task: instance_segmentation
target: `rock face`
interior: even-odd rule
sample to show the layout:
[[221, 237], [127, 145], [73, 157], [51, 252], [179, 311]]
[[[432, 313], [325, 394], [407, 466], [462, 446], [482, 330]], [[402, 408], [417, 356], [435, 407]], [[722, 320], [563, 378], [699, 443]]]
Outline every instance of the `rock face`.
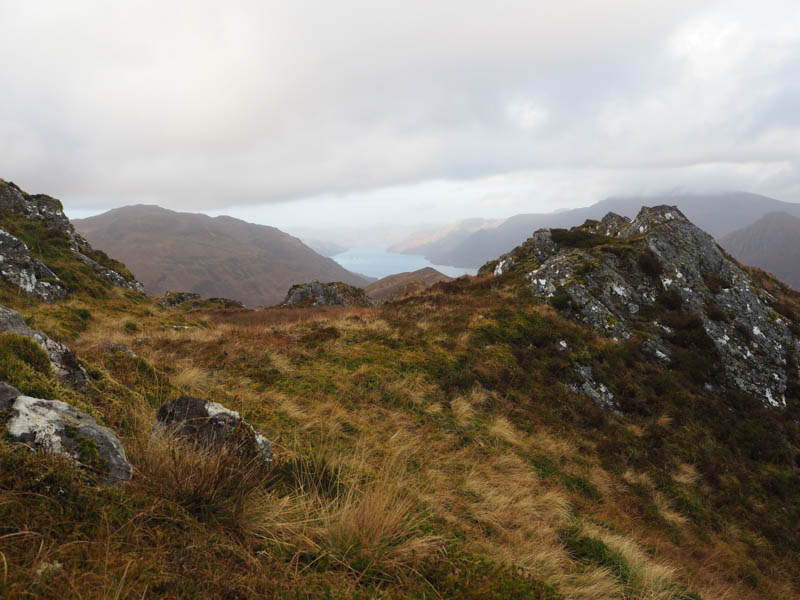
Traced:
[[[94, 254], [94, 249], [83, 237], [76, 233], [58, 200], [45, 195], [31, 195], [24, 192], [14, 184], [0, 180], [0, 210], [10, 212], [41, 223], [50, 229], [61, 232], [67, 236], [70, 248], [79, 260], [94, 270], [97, 275], [113, 285], [130, 289], [143, 294], [145, 289], [136, 279], [127, 279], [117, 271], [103, 266], [86, 254]], [[0, 273], [5, 280], [27, 293], [39, 295], [45, 302], [63, 298], [67, 293], [67, 288], [59, 282], [59, 278], [45, 265], [31, 256], [27, 244], [0, 228]]]
[[236, 441], [237, 450], [248, 456], [260, 457], [266, 463], [271, 463], [273, 454], [270, 442], [242, 419], [238, 412], [230, 410], [220, 404], [188, 396], [182, 396], [161, 406], [157, 414], [158, 426], [173, 430], [177, 436], [207, 447], [216, 447]]
[[620, 340], [639, 334], [645, 341], [641, 347], [665, 364], [669, 364], [672, 344], [690, 343], [704, 348], [719, 361], [724, 374], [708, 384], [736, 388], [763, 399], [774, 406], [783, 406], [790, 366], [800, 357], [800, 341], [794, 337], [789, 318], [776, 312], [777, 300], [762, 287], [753, 282], [745, 271], [723, 253], [711, 237], [690, 222], [675, 206], [644, 207], [633, 221], [610, 212], [602, 221], [591, 221], [570, 230], [539, 230], [522, 246], [483, 267], [482, 272], [500, 275], [511, 272], [521, 274], [534, 295], [549, 302], [562, 313]]
[[289, 290], [282, 306], [374, 306], [378, 303], [366, 294], [364, 290], [341, 282], [325, 283], [315, 282], [294, 285]]
[[33, 449], [66, 456], [98, 475], [101, 483], [108, 485], [120, 485], [131, 478], [132, 470], [120, 441], [110, 429], [98, 425], [93, 418], [64, 402], [45, 400], [25, 396], [8, 384], [0, 383], [0, 414], [8, 417], [5, 425], [8, 437]]
[[82, 387], [87, 377], [86, 371], [79, 363], [74, 353], [66, 346], [50, 338], [42, 332], [30, 328], [19, 313], [5, 307], [0, 306], [0, 330], [28, 337], [37, 342], [47, 353], [50, 359], [53, 370], [59, 378], [75, 387]]
[[40, 261], [32, 257], [26, 244], [4, 230], [0, 227], [0, 274], [2, 278], [26, 293], [36, 295], [47, 302], [62, 298], [67, 295], [67, 290], [60, 282], [56, 274]]

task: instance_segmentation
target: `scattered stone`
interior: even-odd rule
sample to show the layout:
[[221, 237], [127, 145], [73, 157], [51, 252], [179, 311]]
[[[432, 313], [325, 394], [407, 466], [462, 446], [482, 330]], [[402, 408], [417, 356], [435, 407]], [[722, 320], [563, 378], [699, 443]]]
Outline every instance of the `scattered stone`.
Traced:
[[271, 463], [273, 454], [270, 442], [250, 425], [242, 419], [238, 412], [230, 410], [220, 404], [189, 396], [181, 396], [161, 406], [157, 415], [158, 426], [173, 431], [178, 436], [207, 447], [218, 447], [235, 440], [239, 443], [238, 450], [248, 455], [261, 457], [265, 463]]
[[13, 441], [27, 445], [31, 449], [67, 456], [100, 477], [100, 482], [106, 485], [120, 485], [131, 478], [132, 470], [120, 440], [110, 429], [98, 425], [92, 417], [61, 401], [45, 400], [25, 396], [8, 384], [0, 383], [0, 412], [10, 415], [5, 424], [7, 435]]
[[619, 412], [616, 407], [614, 395], [605, 385], [596, 381], [594, 377], [592, 367], [587, 365], [578, 365], [574, 371], [578, 379], [578, 383], [568, 384], [568, 386], [573, 392], [585, 395], [593, 400], [598, 404], [615, 412]]
[[53, 370], [59, 378], [77, 388], [82, 387], [88, 377], [84, 368], [80, 365], [74, 352], [65, 345], [55, 341], [42, 332], [30, 328], [25, 322], [21, 314], [5, 307], [0, 306], [0, 330], [29, 337], [39, 344], [47, 353], [50, 359]]
[[136, 356], [134, 352], [127, 346], [123, 344], [111, 341], [108, 341], [103, 344], [103, 348], [107, 354], [111, 354], [118, 353], [122, 353], [132, 357]]
[[365, 307], [377, 305], [377, 301], [367, 295], [363, 289], [340, 282], [324, 283], [314, 281], [310, 283], [293, 285], [289, 290], [282, 306], [361, 306]]
[[78, 258], [85, 264], [91, 267], [95, 272], [99, 276], [115, 286], [131, 289], [143, 295], [146, 293], [143, 285], [135, 279], [127, 280], [118, 272], [103, 266], [80, 252], [77, 253]]

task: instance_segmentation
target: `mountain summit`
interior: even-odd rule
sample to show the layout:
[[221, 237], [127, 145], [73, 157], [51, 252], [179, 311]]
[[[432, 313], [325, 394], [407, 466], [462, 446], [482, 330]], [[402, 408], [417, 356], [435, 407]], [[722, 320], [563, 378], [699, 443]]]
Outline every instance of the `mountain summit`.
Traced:
[[212, 217], [201, 214], [176, 212], [152, 205], [137, 205], [115, 209], [97, 216], [74, 221], [76, 229], [95, 245], [123, 261], [135, 271], [150, 295], [161, 295], [170, 290], [196, 292], [205, 297], [229, 297], [251, 306], [278, 304], [283, 299], [287, 289], [294, 284], [316, 280], [325, 282], [338, 281], [359, 286], [368, 284], [370, 280], [346, 270], [333, 260], [320, 255], [296, 238], [273, 227], [252, 224], [228, 216]]
[[[777, 297], [752, 280], [748, 272], [728, 257], [709, 235], [690, 222], [676, 206], [644, 207], [633, 221], [614, 213], [571, 229], [543, 229], [536, 232], [525, 244], [483, 267], [483, 272], [521, 276], [535, 296], [549, 302], [564, 314], [621, 341], [638, 335], [644, 342], [644, 348], [666, 364], [686, 362], [686, 349], [703, 349], [706, 360], [691, 367], [707, 386], [728, 386], [761, 398], [775, 406], [784, 406], [787, 382], [797, 377], [791, 366], [800, 363], [800, 336], [790, 320], [793, 315]], [[591, 372], [587, 369], [581, 382], [591, 388]], [[613, 404], [613, 399], [594, 389], [593, 393]]]

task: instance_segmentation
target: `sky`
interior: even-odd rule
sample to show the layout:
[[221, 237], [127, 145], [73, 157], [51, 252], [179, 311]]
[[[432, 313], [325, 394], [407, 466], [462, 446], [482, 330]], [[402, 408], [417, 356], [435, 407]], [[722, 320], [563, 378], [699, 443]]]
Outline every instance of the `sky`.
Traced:
[[229, 215], [290, 230], [446, 223], [469, 217], [495, 218], [588, 205], [608, 196], [746, 190], [800, 203], [800, 4], [795, 0], [604, 0], [482, 0], [227, 1], [190, 0], [119, 2], [0, 0], [0, 77], [0, 176], [30, 191], [59, 197], [70, 217], [82, 217], [132, 203], [157, 204], [171, 209]]

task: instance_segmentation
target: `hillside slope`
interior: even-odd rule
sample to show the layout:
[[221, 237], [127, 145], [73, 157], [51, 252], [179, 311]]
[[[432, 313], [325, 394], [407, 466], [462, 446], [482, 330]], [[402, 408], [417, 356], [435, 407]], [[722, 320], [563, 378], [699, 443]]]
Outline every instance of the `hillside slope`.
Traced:
[[722, 237], [719, 239], [720, 245], [743, 263], [761, 268], [773, 274], [796, 289], [800, 289], [800, 218], [786, 213], [770, 213], [751, 225]]
[[153, 206], [138, 205], [115, 209], [101, 215], [74, 221], [75, 226], [92, 244], [125, 262], [137, 275], [150, 295], [162, 295], [168, 290], [196, 292], [206, 297], [229, 297], [251, 306], [278, 304], [291, 285], [315, 280], [326, 281], [341, 281], [354, 285], [366, 285], [368, 280], [345, 269], [331, 259], [319, 255], [299, 240], [275, 228], [252, 224], [226, 216], [212, 218], [202, 214], [180, 213]]
[[[10, 317], [0, 323], [0, 380], [0, 407], [0, 596], [12, 598], [416, 598], [462, 600], [776, 600], [800, 598], [800, 495], [800, 296], [761, 271], [741, 268], [672, 206], [647, 209], [632, 221], [614, 215], [572, 230], [542, 230], [512, 252], [488, 264], [479, 277], [463, 277], [379, 306], [229, 309], [208, 302], [163, 306], [127, 287], [112, 286], [73, 254], [57, 254], [63, 213], [53, 203], [28, 204], [52, 209], [51, 226], [18, 213], [3, 213], [0, 222], [31, 242], [31, 255], [72, 285], [66, 296], [47, 299], [0, 278], [0, 302]], [[222, 448], [162, 423], [181, 406], [204, 407], [209, 421], [224, 428], [244, 418], [246, 434], [268, 452], [271, 462], [255, 461], [235, 435], [217, 435]], [[100, 476], [110, 466], [82, 433], [94, 421], [124, 446], [125, 482], [110, 488]], [[72, 363], [86, 375], [79, 384], [58, 374], [30, 326], [69, 348]], [[74, 407], [61, 433], [67, 449], [44, 445], [54, 428], [34, 428], [55, 411], [36, 412], [52, 400]]]
[[480, 229], [467, 236], [461, 236], [456, 239], [443, 238], [430, 243], [405, 247], [402, 252], [425, 255], [428, 260], [437, 264], [469, 268], [475, 268], [520, 244], [539, 228], [548, 227], [560, 228], [576, 226], [588, 219], [599, 219], [610, 212], [633, 218], [643, 205], [653, 205], [666, 204], [678, 206], [692, 221], [715, 237], [725, 235], [751, 223], [769, 212], [782, 211], [800, 217], [800, 205], [783, 202], [763, 196], [741, 192], [701, 195], [674, 195], [662, 197], [643, 197], [609, 198], [588, 207], [552, 213], [514, 215], [498, 226]]
[[369, 296], [377, 300], [383, 300], [401, 296], [420, 291], [440, 282], [453, 280], [451, 278], [430, 267], [426, 267], [412, 272], [400, 273], [382, 278], [364, 288]]

